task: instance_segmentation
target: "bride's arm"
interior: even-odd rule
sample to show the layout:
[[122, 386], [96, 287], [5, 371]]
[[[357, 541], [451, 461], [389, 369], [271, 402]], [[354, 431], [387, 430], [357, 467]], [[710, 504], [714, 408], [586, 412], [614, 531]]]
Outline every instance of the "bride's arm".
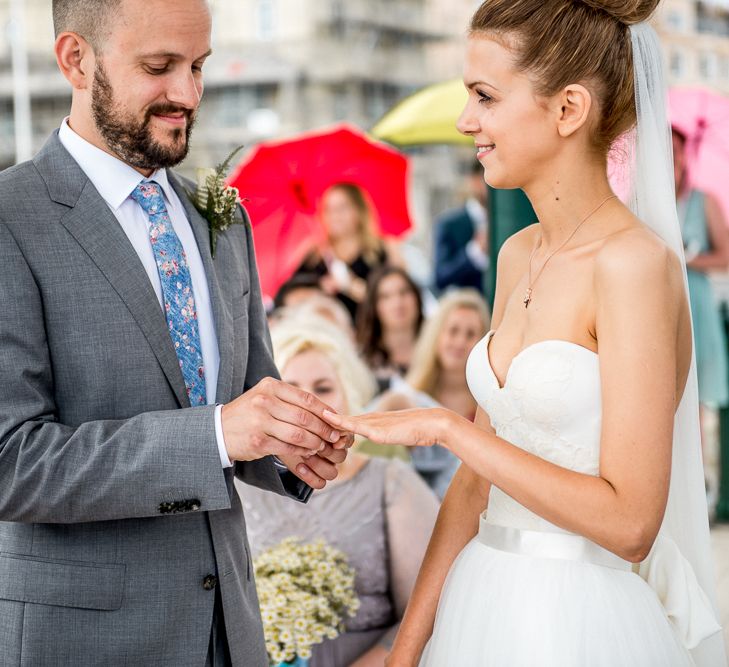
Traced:
[[[437, 607], [443, 583], [453, 561], [463, 548], [477, 533], [480, 514], [486, 507], [490, 485], [487, 481], [477, 475], [465, 465], [461, 465], [452, 480], [442, 503], [434, 529], [389, 658], [386, 664], [395, 667], [406, 667], [417, 665], [425, 645], [431, 635]], [[487, 416], [479, 410], [474, 426], [493, 432]]]
[[495, 435], [487, 433], [446, 410], [407, 411], [394, 415], [372, 415], [362, 418], [334, 418], [333, 425], [363, 433], [377, 441], [416, 444], [444, 444], [472, 470], [545, 519], [572, 532], [581, 534], [630, 561], [643, 561], [651, 547], [661, 523], [667, 500], [670, 473], [673, 421], [678, 399], [676, 389], [678, 376], [685, 380], [685, 363], [678, 364], [677, 342], [688, 345], [686, 300], [678, 258], [647, 232], [637, 231], [622, 234], [607, 242], [596, 261], [595, 278], [597, 329], [599, 339], [602, 405], [600, 476], [582, 474], [558, 466], [526, 452]]
[[599, 343], [602, 404], [601, 446], [599, 476], [586, 475], [565, 469], [525, 452], [497, 437], [480, 438], [464, 424], [447, 428], [445, 444], [475, 470], [526, 507], [554, 524], [585, 536], [630, 561], [639, 562], [646, 558], [661, 524], [668, 496], [674, 414], [680, 398], [675, 390], [679, 376], [683, 387], [687, 364], [678, 362], [679, 341], [690, 346], [685, 294], [678, 257], [645, 232], [631, 232], [608, 243], [597, 257], [595, 272], [596, 324]]
[[[435, 616], [444, 581], [454, 560], [467, 543], [477, 534], [480, 515], [487, 505], [491, 484], [466, 465], [461, 465], [452, 480], [440, 508], [434, 529], [389, 658], [386, 664], [392, 667], [406, 667], [417, 665], [423, 650], [432, 633]], [[492, 326], [497, 327], [502, 319], [508, 295], [518, 280], [519, 255], [529, 251], [534, 230], [524, 230], [506, 241], [498, 256], [496, 289], [492, 319]], [[495, 435], [488, 416], [479, 408], [472, 426], [484, 435]]]

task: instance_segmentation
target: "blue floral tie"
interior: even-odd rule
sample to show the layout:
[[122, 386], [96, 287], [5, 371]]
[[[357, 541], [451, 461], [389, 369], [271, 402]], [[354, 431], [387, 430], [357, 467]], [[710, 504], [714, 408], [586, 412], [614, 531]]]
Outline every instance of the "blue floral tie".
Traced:
[[174, 230], [159, 185], [153, 181], [139, 183], [130, 197], [139, 204], [148, 216], [150, 222], [149, 235], [161, 283], [165, 313], [170, 333], [178, 358], [191, 406], [205, 405], [207, 401], [205, 379], [196, 309], [190, 273], [184, 248]]

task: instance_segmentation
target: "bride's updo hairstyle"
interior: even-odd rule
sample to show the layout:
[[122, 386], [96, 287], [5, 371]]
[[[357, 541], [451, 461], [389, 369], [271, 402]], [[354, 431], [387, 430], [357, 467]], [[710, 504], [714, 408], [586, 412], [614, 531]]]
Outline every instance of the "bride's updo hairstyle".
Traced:
[[529, 75], [538, 96], [550, 97], [569, 84], [580, 83], [590, 90], [597, 105], [598, 117], [593, 120], [592, 141], [594, 149], [601, 155], [606, 155], [616, 138], [634, 126], [636, 121], [630, 25], [648, 20], [660, 0], [549, 0], [486, 0], [475, 13], [470, 23], [470, 35], [475, 36], [484, 35], [500, 42], [514, 54], [516, 69]]

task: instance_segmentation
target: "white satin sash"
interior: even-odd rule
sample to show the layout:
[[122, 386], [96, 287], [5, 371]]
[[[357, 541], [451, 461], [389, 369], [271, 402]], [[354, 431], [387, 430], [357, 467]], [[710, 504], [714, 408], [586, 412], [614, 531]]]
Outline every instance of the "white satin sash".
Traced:
[[486, 546], [505, 552], [539, 558], [550, 558], [584, 562], [637, 574], [654, 590], [662, 604], [670, 621], [684, 645], [689, 649], [697, 647], [703, 640], [721, 630], [710, 602], [699, 585], [689, 562], [683, 557], [675, 543], [660, 533], [648, 558], [639, 565], [635, 565], [582, 536], [567, 532], [539, 531], [489, 524], [482, 514], [480, 521], [478, 540]]
[[570, 533], [538, 531], [501, 526], [488, 523], [482, 515], [480, 522], [478, 538], [481, 543], [497, 550], [539, 558], [550, 558], [585, 562], [628, 572], [632, 571], [632, 564], [613, 553], [582, 536]]

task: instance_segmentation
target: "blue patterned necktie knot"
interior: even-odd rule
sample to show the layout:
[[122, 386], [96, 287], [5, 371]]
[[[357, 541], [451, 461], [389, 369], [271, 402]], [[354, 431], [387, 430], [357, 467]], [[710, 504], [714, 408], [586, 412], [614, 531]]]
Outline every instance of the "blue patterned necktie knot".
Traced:
[[140, 205], [150, 219], [149, 236], [161, 283], [165, 314], [171, 338], [177, 355], [191, 405], [198, 406], [207, 404], [205, 377], [195, 301], [187, 258], [183, 247], [174, 229], [164, 201], [160, 186], [153, 181], [139, 183], [131, 194], [131, 198]]

